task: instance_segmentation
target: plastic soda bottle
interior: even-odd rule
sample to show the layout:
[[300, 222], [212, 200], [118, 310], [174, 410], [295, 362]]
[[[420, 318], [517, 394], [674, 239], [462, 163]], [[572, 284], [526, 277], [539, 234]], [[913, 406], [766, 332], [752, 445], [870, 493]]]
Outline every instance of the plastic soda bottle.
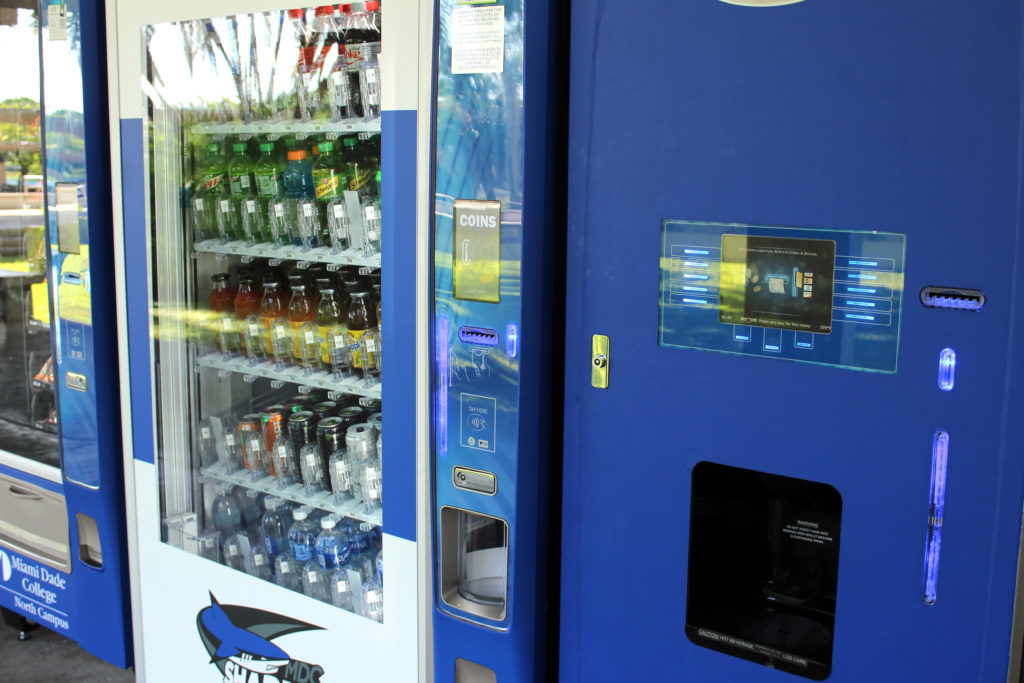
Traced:
[[334, 206], [339, 206], [340, 210], [344, 210], [344, 199], [343, 192], [348, 187], [341, 169], [341, 161], [335, 153], [335, 145], [331, 140], [319, 144], [319, 154], [313, 166], [313, 179], [317, 204], [319, 237], [320, 244], [331, 244], [330, 220]]
[[312, 169], [307, 152], [303, 149], [293, 149], [287, 153], [288, 163], [283, 176], [288, 208], [288, 224], [293, 231], [292, 242], [298, 246], [316, 246], [316, 223]]
[[258, 197], [258, 215], [261, 235], [260, 239], [265, 242], [274, 242], [271, 224], [271, 200], [284, 196], [285, 191], [283, 177], [286, 166], [274, 154], [274, 142], [264, 142], [259, 145], [260, 155], [254, 168], [254, 173]]

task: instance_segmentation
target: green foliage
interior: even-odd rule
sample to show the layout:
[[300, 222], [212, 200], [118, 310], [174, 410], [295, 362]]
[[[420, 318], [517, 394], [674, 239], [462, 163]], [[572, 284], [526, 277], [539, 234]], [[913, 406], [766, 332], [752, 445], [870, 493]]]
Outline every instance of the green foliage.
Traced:
[[[41, 157], [41, 145], [40, 128], [38, 124], [38, 117], [21, 117], [21, 123], [16, 119], [12, 121], [7, 121], [0, 119], [0, 143], [18, 143], [28, 146], [22, 150], [0, 153], [6, 163], [20, 169], [21, 174], [42, 174]], [[0, 101], [0, 109], [34, 111], [39, 112], [39, 103], [29, 98], [11, 98]]]

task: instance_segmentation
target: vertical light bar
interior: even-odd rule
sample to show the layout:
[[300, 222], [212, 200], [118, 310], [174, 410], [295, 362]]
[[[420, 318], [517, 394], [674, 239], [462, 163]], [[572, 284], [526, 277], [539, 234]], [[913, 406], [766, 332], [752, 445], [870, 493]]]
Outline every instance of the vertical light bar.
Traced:
[[508, 323], [506, 329], [506, 353], [509, 358], [516, 358], [518, 351], [518, 333], [516, 323]]
[[954, 388], [956, 367], [957, 360], [955, 351], [948, 347], [941, 350], [939, 358], [938, 381], [939, 388], [945, 391], [950, 391]]
[[941, 540], [946, 483], [949, 434], [940, 430], [935, 433], [933, 440], [930, 489], [928, 532], [924, 562], [923, 583], [923, 599], [926, 604], [933, 605], [936, 600], [936, 590], [941, 548]]
[[449, 365], [449, 340], [448, 317], [443, 312], [438, 318], [436, 353], [437, 381], [437, 391], [435, 425], [437, 433], [439, 455], [447, 455], [448, 397]]

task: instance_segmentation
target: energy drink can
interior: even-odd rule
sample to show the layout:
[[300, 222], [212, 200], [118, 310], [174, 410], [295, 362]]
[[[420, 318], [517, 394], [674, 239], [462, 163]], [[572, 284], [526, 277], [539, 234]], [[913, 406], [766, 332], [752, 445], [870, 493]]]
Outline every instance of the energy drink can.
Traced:
[[338, 411], [337, 416], [342, 419], [346, 427], [363, 422], [364, 420], [364, 411], [362, 407], [358, 406], [349, 406]]
[[337, 410], [338, 404], [333, 401], [323, 401], [316, 404], [312, 407], [312, 412], [315, 414], [318, 421], [333, 416]]
[[297, 453], [301, 452], [304, 446], [316, 441], [315, 415], [310, 411], [300, 411], [291, 414], [288, 420], [288, 434]]
[[322, 453], [327, 457], [339, 450], [344, 450], [346, 445], [345, 436], [346, 426], [341, 418], [337, 417], [328, 417], [319, 421], [317, 425], [317, 434]]

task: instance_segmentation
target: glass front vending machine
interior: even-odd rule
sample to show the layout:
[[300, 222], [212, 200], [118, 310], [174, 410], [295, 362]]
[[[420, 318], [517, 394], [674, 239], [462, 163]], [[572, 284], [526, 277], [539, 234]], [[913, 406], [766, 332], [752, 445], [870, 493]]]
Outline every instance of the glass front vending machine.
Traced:
[[407, 0], [286, 8], [268, 3], [185, 1], [167, 5], [110, 2], [111, 62], [120, 93], [111, 103], [120, 163], [114, 168], [122, 264], [123, 399], [132, 416], [126, 428], [129, 511], [131, 517], [138, 673], [148, 679], [279, 681], [414, 680], [419, 676], [420, 588], [426, 556], [417, 543], [418, 480], [418, 382], [419, 323], [424, 224], [416, 209], [425, 182], [422, 126], [430, 124], [420, 104], [421, 67], [429, 75], [430, 4]]

